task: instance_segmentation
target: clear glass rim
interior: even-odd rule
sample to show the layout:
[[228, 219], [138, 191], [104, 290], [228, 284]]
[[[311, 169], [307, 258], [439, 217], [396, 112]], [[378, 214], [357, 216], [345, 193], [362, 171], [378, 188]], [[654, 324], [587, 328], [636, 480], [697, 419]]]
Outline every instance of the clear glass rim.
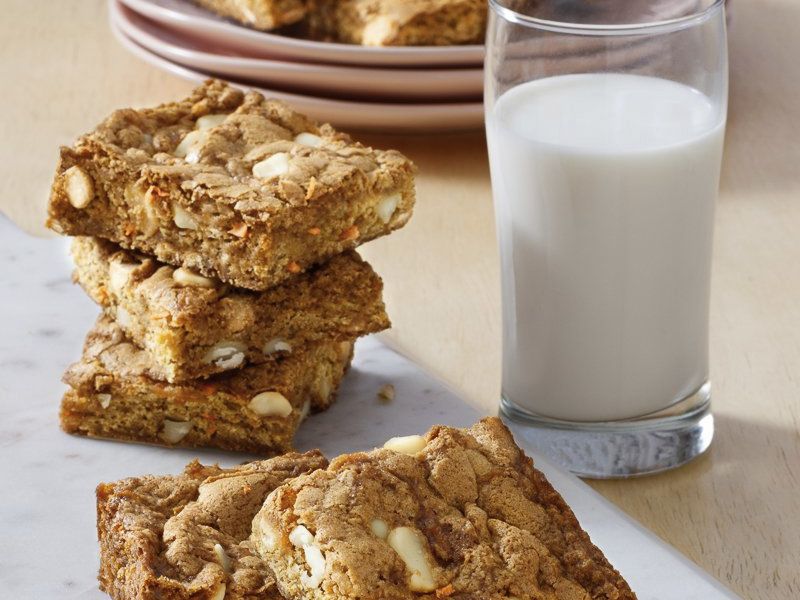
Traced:
[[603, 36], [618, 36], [667, 33], [702, 24], [719, 12], [723, 10], [726, 0], [716, 0], [706, 8], [693, 14], [671, 19], [643, 23], [619, 24], [588, 24], [553, 21], [538, 18], [518, 12], [504, 5], [505, 0], [489, 0], [490, 7], [495, 14], [507, 21], [519, 25], [549, 32], [576, 35]]

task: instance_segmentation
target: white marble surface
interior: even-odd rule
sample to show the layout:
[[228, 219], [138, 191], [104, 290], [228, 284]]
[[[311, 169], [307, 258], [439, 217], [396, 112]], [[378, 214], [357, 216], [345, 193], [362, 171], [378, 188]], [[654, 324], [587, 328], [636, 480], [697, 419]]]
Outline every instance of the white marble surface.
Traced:
[[[0, 599], [104, 599], [95, 582], [98, 558], [95, 536], [94, 489], [97, 483], [137, 474], [179, 472], [191, 458], [231, 465], [249, 458], [242, 455], [209, 451], [175, 450], [70, 437], [58, 429], [58, 403], [64, 388], [59, 378], [66, 365], [78, 357], [84, 335], [99, 311], [71, 281], [65, 239], [45, 240], [28, 237], [0, 216], [0, 459]], [[341, 388], [339, 401], [329, 412], [311, 418], [296, 440], [301, 449], [319, 447], [329, 455], [377, 446], [390, 436], [425, 431], [431, 424], [468, 425], [480, 416], [449, 390], [417, 366], [372, 338], [359, 341], [354, 366]], [[575, 477], [556, 468], [531, 451], [537, 463], [573, 507], [586, 530], [628, 580], [642, 600], [708, 600], [737, 597], [619, 511]], [[388, 405], [377, 400], [376, 393], [382, 384], [394, 383], [397, 397]]]

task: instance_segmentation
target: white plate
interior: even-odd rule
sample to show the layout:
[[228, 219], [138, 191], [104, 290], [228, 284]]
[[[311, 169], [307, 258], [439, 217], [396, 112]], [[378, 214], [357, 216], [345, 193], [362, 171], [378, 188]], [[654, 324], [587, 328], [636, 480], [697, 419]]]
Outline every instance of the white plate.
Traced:
[[[97, 551], [94, 489], [97, 483], [145, 473], [165, 474], [178, 473], [191, 459], [231, 466], [249, 458], [245, 455], [205, 450], [172, 449], [91, 440], [65, 435], [58, 428], [58, 401], [64, 389], [59, 377], [68, 363], [79, 357], [81, 341], [99, 310], [71, 280], [66, 239], [37, 239], [22, 233], [0, 215], [0, 270], [4, 275], [4, 294], [0, 296], [0, 329], [12, 343], [0, 344], [0, 445], [4, 452], [0, 467], [0, 480], [6, 483], [0, 498], [0, 581], [5, 599], [108, 600], [97, 588]], [[458, 427], [470, 424], [481, 417], [449, 389], [412, 362], [389, 349], [372, 337], [358, 341], [353, 367], [340, 388], [338, 401], [329, 411], [312, 417], [301, 429], [296, 442], [300, 450], [319, 446], [328, 456], [374, 447], [392, 436], [423, 432], [436, 422]], [[573, 509], [585, 530], [628, 581], [640, 600], [736, 600], [735, 595], [573, 476], [549, 463], [532, 448], [525, 449]], [[387, 404], [376, 401], [377, 389], [390, 381], [396, 389], [396, 401]]]
[[269, 56], [311, 62], [391, 66], [453, 65], [476, 66], [483, 63], [483, 45], [474, 45], [435, 47], [394, 47], [378, 48], [347, 44], [327, 43], [300, 39], [254, 30], [233, 23], [196, 6], [188, 0], [122, 0], [125, 4], [133, 10], [172, 28], [222, 48], [253, 56]]
[[116, 24], [127, 36], [142, 46], [173, 62], [222, 77], [231, 77], [262, 85], [322, 95], [362, 99], [379, 99], [395, 101], [479, 100], [482, 94], [483, 82], [483, 69], [393, 69], [330, 65], [229, 56], [210, 52], [195, 39], [161, 26], [122, 5], [119, 1], [109, 0], [109, 10]]
[[[387, 104], [333, 100], [254, 87], [267, 96], [286, 101], [295, 109], [323, 122], [329, 122], [339, 127], [387, 133], [412, 133], [472, 130], [482, 128], [484, 119], [482, 102], [434, 104]], [[139, 58], [178, 77], [199, 83], [208, 78], [209, 74], [187, 68], [171, 62], [142, 47], [125, 35], [112, 20], [112, 30], [122, 45]], [[253, 87], [236, 81], [230, 82], [245, 89]]]

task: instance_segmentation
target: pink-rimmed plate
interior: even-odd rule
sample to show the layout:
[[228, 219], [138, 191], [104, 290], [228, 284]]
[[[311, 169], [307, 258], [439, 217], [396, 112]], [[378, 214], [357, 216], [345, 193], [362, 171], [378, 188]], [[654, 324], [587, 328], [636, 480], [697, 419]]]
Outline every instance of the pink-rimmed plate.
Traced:
[[[422, 104], [375, 103], [334, 100], [255, 87], [259, 91], [270, 97], [284, 100], [298, 110], [320, 121], [329, 122], [339, 127], [386, 133], [412, 133], [473, 130], [483, 127], [484, 118], [482, 102]], [[189, 81], [200, 82], [208, 78], [209, 74], [184, 67], [163, 58], [139, 45], [124, 34], [112, 19], [112, 31], [123, 46], [140, 59], [158, 68]], [[244, 88], [254, 87], [235, 81], [230, 82]]]

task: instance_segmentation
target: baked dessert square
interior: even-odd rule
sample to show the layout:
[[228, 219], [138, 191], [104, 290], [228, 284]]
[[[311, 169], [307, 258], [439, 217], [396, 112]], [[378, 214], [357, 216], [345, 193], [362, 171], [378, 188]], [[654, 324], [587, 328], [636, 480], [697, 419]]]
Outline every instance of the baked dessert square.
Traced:
[[486, 0], [311, 0], [307, 26], [312, 37], [369, 46], [421, 46], [483, 43], [486, 29], [488, 5]]
[[175, 268], [131, 252], [100, 238], [78, 237], [73, 240], [72, 252], [75, 264], [74, 278], [117, 324], [134, 343], [147, 351], [151, 358], [150, 376], [173, 383], [202, 378], [249, 364], [259, 364], [289, 352], [296, 352], [319, 342], [350, 341], [360, 336], [386, 329], [390, 324], [382, 299], [382, 280], [354, 251], [348, 251], [264, 292], [255, 292], [232, 287], [181, 268]]
[[435, 426], [425, 435], [391, 439], [383, 449], [337, 457], [327, 468], [302, 475], [273, 490], [253, 521], [253, 545], [275, 574], [279, 590], [290, 600], [403, 599], [489, 599], [629, 600], [636, 596], [582, 529], [570, 508], [519, 448], [499, 418], [487, 418], [466, 430]]
[[278, 101], [270, 100], [255, 92], [244, 93], [219, 81], [209, 81], [184, 100], [145, 110], [119, 109], [71, 148], [63, 147], [50, 198], [48, 226], [62, 234], [100, 237], [153, 256], [159, 260], [247, 289], [265, 290], [340, 253], [403, 226], [411, 216], [415, 195], [412, 162], [396, 151], [375, 150], [352, 141], [328, 125], [320, 125]]
[[197, 4], [223, 17], [232, 19], [244, 25], [257, 29], [267, 31], [298, 22], [306, 15], [306, 0], [192, 0]]
[[225, 373], [203, 380], [172, 384], [151, 378], [151, 360], [148, 354], [130, 342], [116, 323], [102, 315], [87, 337], [82, 359], [65, 372], [64, 381], [69, 387], [62, 400], [60, 416], [62, 429], [71, 434], [171, 446], [192, 447], [202, 446], [272, 455], [290, 450], [296, 429], [311, 410], [324, 410], [333, 402], [337, 388], [349, 365], [352, 355], [353, 342], [324, 342], [273, 361]]
[[249, 540], [252, 519], [269, 493], [280, 484], [294, 477], [326, 466], [326, 460], [317, 451], [304, 454], [290, 454], [229, 469], [190, 463], [181, 475], [135, 477], [112, 483], [102, 483], [97, 488], [97, 531], [100, 549], [99, 586], [115, 600], [245, 600], [278, 600], [282, 598], [276, 588], [271, 571], [252, 549]]

